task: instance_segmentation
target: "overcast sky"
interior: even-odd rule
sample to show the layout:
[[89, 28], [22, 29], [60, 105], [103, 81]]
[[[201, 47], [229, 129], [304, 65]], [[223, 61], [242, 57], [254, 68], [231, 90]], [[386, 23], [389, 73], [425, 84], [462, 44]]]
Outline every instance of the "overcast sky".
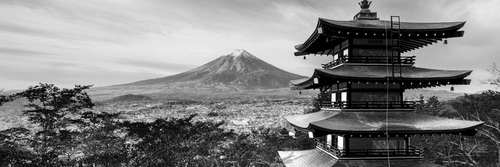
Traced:
[[[294, 45], [303, 43], [312, 33], [319, 17], [337, 20], [350, 20], [361, 9], [355, 0], [220, 0], [87, 0], [82, 1], [56, 0], [0, 0], [0, 90], [24, 89], [39, 83], [53, 83], [60, 87], [72, 88], [75, 84], [101, 86], [120, 84], [172, 75], [197, 67], [236, 49], [244, 49], [265, 61], [287, 71], [310, 77], [314, 68], [318, 68], [332, 58], [309, 56], [307, 60], [293, 56]], [[439, 43], [405, 54], [417, 56], [416, 66], [442, 69], [475, 70], [469, 78], [473, 80], [472, 85], [456, 87], [457, 92], [475, 92], [489, 88], [479, 81], [491, 76], [485, 69], [495, 62], [500, 64], [500, 25], [499, 0], [420, 0], [388, 1], [374, 0], [369, 10], [377, 12], [380, 19], [389, 20], [391, 15], [401, 15], [401, 21], [422, 22], [466, 21], [464, 38], [448, 39], [448, 45]]]

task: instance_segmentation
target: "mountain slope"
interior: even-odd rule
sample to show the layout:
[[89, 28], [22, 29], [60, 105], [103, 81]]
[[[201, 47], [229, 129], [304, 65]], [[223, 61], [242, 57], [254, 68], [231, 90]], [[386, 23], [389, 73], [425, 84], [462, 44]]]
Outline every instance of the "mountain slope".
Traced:
[[290, 80], [300, 79], [306, 77], [287, 72], [261, 60], [245, 50], [241, 49], [238, 49], [233, 52], [222, 56], [212, 61], [201, 66], [179, 74], [160, 78], [145, 80], [122, 85], [125, 86], [154, 85], [165, 85], [173, 83], [185, 82], [196, 83], [203, 85], [227, 85], [238, 86], [246, 88], [273, 88], [288, 87], [290, 83]]

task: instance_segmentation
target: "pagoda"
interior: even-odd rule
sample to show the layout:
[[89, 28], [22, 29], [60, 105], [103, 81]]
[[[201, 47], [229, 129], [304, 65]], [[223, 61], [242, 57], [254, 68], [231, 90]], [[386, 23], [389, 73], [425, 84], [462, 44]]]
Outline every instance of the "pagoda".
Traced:
[[450, 119], [415, 112], [416, 102], [403, 100], [403, 92], [407, 89], [424, 88], [447, 85], [469, 85], [471, 80], [465, 79], [473, 71], [469, 70], [444, 70], [414, 67], [416, 56], [402, 56], [401, 54], [444, 40], [445, 45], [448, 38], [462, 37], [464, 33], [461, 29], [466, 22], [447, 22], [427, 23], [401, 22], [399, 16], [391, 16], [391, 20], [381, 20], [377, 17], [377, 13], [369, 10], [370, 2], [364, 0], [359, 3], [361, 11], [354, 16], [353, 20], [342, 21], [319, 18], [316, 28], [310, 37], [302, 44], [295, 46], [295, 56], [318, 55], [332, 56], [333, 60], [322, 65], [322, 69], [316, 69], [310, 78], [293, 86], [292, 90], [315, 89], [321, 90], [318, 98], [321, 102], [321, 111], [300, 115], [285, 116], [286, 120], [297, 130], [307, 132], [316, 143], [316, 149], [297, 151], [279, 151], [279, 155], [287, 167], [298, 166], [302, 167], [361, 166], [440, 166], [423, 160], [423, 151], [411, 145], [415, 135], [451, 134], [456, 135], [475, 135], [482, 122]]

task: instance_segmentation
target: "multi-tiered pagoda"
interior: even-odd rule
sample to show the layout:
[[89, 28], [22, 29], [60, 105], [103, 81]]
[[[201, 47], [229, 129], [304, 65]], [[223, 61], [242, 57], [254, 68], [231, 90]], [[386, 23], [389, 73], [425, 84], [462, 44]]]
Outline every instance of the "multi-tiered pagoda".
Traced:
[[376, 13], [369, 10], [370, 2], [363, 0], [360, 4], [362, 10], [354, 16], [353, 20], [342, 21], [320, 18], [312, 35], [302, 44], [296, 46], [295, 56], [318, 55], [327, 55], [333, 57], [333, 61], [323, 64], [321, 69], [316, 69], [312, 77], [303, 82], [296, 84], [292, 89], [320, 89], [319, 98], [322, 102], [321, 111], [302, 115], [286, 116], [287, 121], [298, 130], [307, 132], [317, 143], [316, 149], [300, 151], [280, 151], [279, 154], [286, 166], [314, 167], [347, 166], [438, 166], [424, 161], [422, 151], [412, 146], [412, 136], [440, 134], [472, 135], [476, 134], [476, 129], [482, 122], [449, 119], [415, 112], [415, 102], [404, 100], [403, 93], [406, 89], [423, 88], [446, 85], [460, 85], [469, 84], [470, 80], [464, 78], [470, 74], [472, 70], [443, 70], [414, 67], [415, 56], [402, 56], [400, 54], [444, 40], [445, 45], [448, 38], [462, 37], [465, 32], [460, 30], [466, 22], [415, 23], [409, 22], [400, 22], [399, 16], [391, 16], [390, 20], [379, 20]]

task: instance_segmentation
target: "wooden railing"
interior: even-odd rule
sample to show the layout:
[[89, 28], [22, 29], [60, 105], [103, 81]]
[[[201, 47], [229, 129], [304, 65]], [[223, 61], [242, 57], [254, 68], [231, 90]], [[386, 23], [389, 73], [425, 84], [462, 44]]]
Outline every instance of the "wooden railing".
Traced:
[[345, 62], [344, 59], [338, 59], [334, 60], [326, 64], [322, 64], [322, 68], [324, 69], [328, 69], [343, 63]]
[[413, 157], [423, 157], [423, 151], [414, 147], [411, 147], [411, 146], [407, 149], [351, 149], [347, 150], [343, 149], [338, 149], [338, 145], [330, 145], [317, 139], [315, 139], [316, 147], [317, 148], [328, 153], [337, 157], [337, 158], [344, 157], [384, 157], [388, 156], [395, 157], [402, 157], [406, 156]]
[[[363, 63], [384, 64], [405, 64], [414, 65], [416, 56], [401, 56], [401, 60], [395, 57], [373, 56], [363, 56], [361, 57], [352, 57], [347, 61], [350, 63]], [[347, 62], [344, 58], [340, 58], [342, 59], [337, 59], [333, 61], [326, 64], [322, 64], [322, 67], [325, 69], [331, 68], [340, 64]]]
[[341, 108], [352, 109], [388, 109], [386, 108], [393, 109], [414, 109], [416, 106], [414, 101], [354, 101], [348, 102], [342, 101], [336, 102], [324, 101], [322, 102], [321, 103], [321, 108], [336, 108], [343, 109]]
[[330, 145], [326, 143], [319, 140], [320, 139], [315, 139], [316, 147], [317, 148], [331, 154], [332, 155], [338, 158], [344, 155], [342, 150], [338, 149], [338, 146], [336, 145]]
[[395, 157], [407, 156], [416, 157], [423, 157], [423, 151], [414, 147], [410, 147], [407, 149], [357, 149], [349, 149], [349, 151], [343, 153], [345, 157], [384, 157], [388, 156]]

